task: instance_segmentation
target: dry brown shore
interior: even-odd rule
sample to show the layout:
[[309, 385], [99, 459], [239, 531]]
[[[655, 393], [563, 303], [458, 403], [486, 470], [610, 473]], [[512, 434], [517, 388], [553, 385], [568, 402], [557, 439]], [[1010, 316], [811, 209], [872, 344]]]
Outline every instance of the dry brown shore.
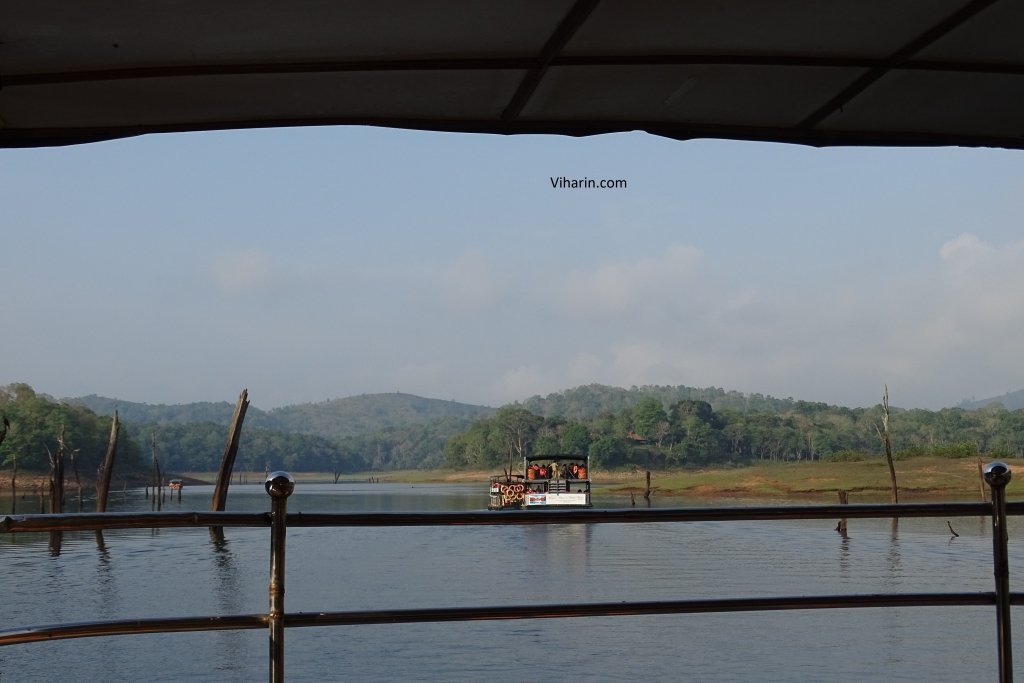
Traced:
[[[115, 474], [111, 483], [111, 490], [119, 490], [126, 485], [130, 488], [149, 486], [152, 482], [152, 474], [146, 471], [123, 474]], [[19, 490], [27, 490], [49, 485], [49, 473], [31, 472], [20, 470], [17, 474], [16, 485]], [[11, 490], [12, 470], [8, 469], [0, 469], [0, 495]], [[165, 479], [182, 479], [185, 485], [201, 485], [207, 483], [203, 480], [174, 473], [165, 473]], [[75, 490], [76, 482], [70, 468], [66, 466], [65, 479], [66, 492]], [[81, 483], [84, 490], [95, 489], [96, 483], [95, 477], [81, 476]]]
[[[656, 471], [652, 473], [652, 496], [729, 497], [833, 501], [839, 488], [851, 492], [851, 502], [886, 502], [889, 495], [889, 478], [884, 459], [874, 459], [861, 462], [832, 463], [828, 462], [770, 463], [745, 467], [675, 471]], [[943, 499], [980, 500], [980, 485], [976, 460], [921, 458], [894, 463], [902, 501]], [[366, 481], [372, 478], [383, 483], [485, 483], [488, 477], [501, 472], [488, 470], [448, 470], [439, 469], [342, 474], [341, 481]], [[595, 496], [642, 494], [644, 487], [644, 472], [595, 472]], [[1009, 498], [1024, 499], [1024, 459], [1014, 459], [1007, 462], [1018, 474], [1008, 488]], [[189, 472], [175, 477], [184, 479], [186, 485], [213, 484], [216, 472]], [[331, 473], [313, 472], [292, 473], [298, 483], [332, 483]], [[46, 484], [46, 475], [18, 472], [18, 489]], [[127, 486], [146, 486], [150, 481], [148, 472], [130, 477]], [[10, 487], [10, 471], [0, 470], [0, 495]], [[262, 482], [263, 472], [245, 474], [249, 484]], [[123, 480], [114, 481], [114, 489], [123, 487]], [[83, 486], [92, 486], [93, 482], [83, 479]]]
[[[839, 489], [850, 491], [852, 502], [884, 502], [888, 500], [890, 486], [887, 466], [882, 458], [859, 462], [812, 462], [764, 464], [745, 467], [666, 472], [652, 472], [652, 495], [696, 497], [802, 498], [833, 501]], [[919, 458], [894, 463], [902, 501], [939, 498], [965, 500], [979, 500], [981, 495], [977, 461], [970, 459], [956, 460], [932, 458]], [[424, 483], [465, 483], [486, 482], [488, 476], [501, 472], [478, 471], [425, 470], [348, 475], [343, 478], [350, 480], [376, 476], [383, 482]], [[596, 472], [594, 495], [625, 495], [642, 493], [644, 488], [644, 472]], [[1008, 486], [1008, 497], [1017, 499], [1024, 498], [1024, 459], [1012, 459], [1006, 463], [1020, 474]]]

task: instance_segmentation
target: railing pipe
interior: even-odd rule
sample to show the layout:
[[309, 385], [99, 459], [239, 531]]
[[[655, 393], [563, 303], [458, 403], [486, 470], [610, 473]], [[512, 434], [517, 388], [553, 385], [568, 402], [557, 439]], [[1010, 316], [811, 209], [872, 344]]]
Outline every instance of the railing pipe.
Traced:
[[269, 627], [270, 683], [284, 683], [284, 638], [285, 622], [284, 615], [286, 534], [287, 524], [287, 499], [294, 490], [294, 480], [289, 473], [279, 471], [268, 474], [265, 484], [265, 489], [272, 499], [271, 544], [271, 572], [269, 588], [269, 606], [268, 623]]
[[[993, 514], [992, 503], [968, 502], [964, 503], [874, 504], [793, 506], [775, 506], [712, 508], [659, 508], [645, 509], [510, 511], [496, 512], [388, 512], [358, 513], [288, 513], [286, 524], [291, 527], [388, 527], [411, 526], [501, 526], [567, 524], [729, 521], [826, 520], [845, 518], [886, 518], [895, 516], [908, 518], [987, 517]], [[271, 525], [271, 515], [266, 513], [223, 512], [148, 512], [144, 513], [74, 513], [55, 515], [15, 515], [0, 517], [0, 533], [186, 527], [266, 527]], [[1006, 502], [1005, 507], [1007, 516], [1024, 516], [1024, 502]]]
[[992, 462], [984, 468], [984, 478], [991, 488], [993, 509], [992, 518], [995, 590], [996, 600], [999, 676], [1000, 683], [1012, 683], [1012, 650], [1008, 550], [1008, 541], [1005, 488], [1011, 479], [1011, 469], [1003, 462]]
[[[617, 616], [749, 612], [862, 608], [915, 607], [995, 606], [995, 593], [920, 593], [708, 599], [601, 603], [573, 603], [569, 604], [405, 609], [333, 612], [305, 612], [284, 614], [285, 628], [369, 625], [374, 624], [424, 623]], [[268, 628], [268, 614], [158, 618], [86, 622], [38, 626], [0, 632], [0, 647], [27, 643], [100, 636], [202, 631], [219, 631]], [[1011, 605], [1024, 605], [1024, 594], [1011, 594]]]
[[[1010, 594], [1009, 577], [1007, 515], [1024, 515], [1024, 502], [1007, 503], [1005, 488], [1012, 476], [1009, 466], [993, 461], [982, 473], [992, 490], [992, 503], [937, 503], [888, 505], [796, 506], [622, 510], [525, 511], [497, 513], [397, 513], [287, 514], [287, 499], [294, 490], [294, 480], [287, 472], [273, 472], [264, 485], [272, 500], [272, 513], [148, 513], [29, 515], [0, 517], [0, 533], [132, 528], [271, 526], [270, 610], [268, 614], [113, 621], [47, 626], [0, 632], [0, 646], [44, 640], [133, 633], [249, 629], [269, 625], [271, 683], [284, 682], [284, 631], [286, 627], [511, 619], [556, 618], [611, 615], [754, 611], [781, 609], [830, 609], [859, 607], [996, 604], [1000, 683], [1012, 683], [1012, 652], [1010, 606], [1024, 604], [1024, 594]], [[974, 593], [818, 596], [667, 601], [639, 603], [599, 603], [544, 606], [482, 607], [284, 614], [286, 527], [450, 526], [670, 522], [906, 517], [987, 516], [992, 515], [995, 593]]]

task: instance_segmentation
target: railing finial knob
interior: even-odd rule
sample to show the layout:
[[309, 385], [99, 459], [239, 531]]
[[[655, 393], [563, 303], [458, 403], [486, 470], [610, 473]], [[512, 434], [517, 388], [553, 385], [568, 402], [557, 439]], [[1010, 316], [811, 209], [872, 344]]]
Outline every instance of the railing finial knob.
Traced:
[[1012, 474], [1010, 467], [1002, 462], [997, 461], [988, 464], [983, 471], [984, 480], [991, 486], [996, 487], [1004, 487], [1010, 482]]
[[294, 479], [289, 473], [282, 471], [276, 471], [269, 474], [265, 482], [265, 488], [268, 494], [274, 498], [287, 498], [292, 494], [295, 484]]

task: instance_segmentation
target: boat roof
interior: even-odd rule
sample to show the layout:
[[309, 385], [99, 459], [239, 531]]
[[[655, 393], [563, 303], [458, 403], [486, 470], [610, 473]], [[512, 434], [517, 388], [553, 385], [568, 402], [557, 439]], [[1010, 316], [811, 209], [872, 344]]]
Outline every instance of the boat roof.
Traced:
[[571, 460], [587, 460], [589, 456], [583, 455], [559, 454], [549, 454], [543, 455], [528, 456], [523, 459], [527, 462], [542, 462], [547, 463]]
[[1024, 2], [1009, 0], [858, 0], [854, 2], [789, 0], [383, 0], [373, 3], [309, 0], [193, 0], [80, 2], [72, 0], [11, 0], [0, 5], [0, 147], [27, 147], [79, 143], [151, 133], [290, 126], [361, 125], [453, 132], [583, 135], [638, 130], [677, 139], [722, 138], [826, 145], [959, 145], [1022, 148], [1024, 133]]

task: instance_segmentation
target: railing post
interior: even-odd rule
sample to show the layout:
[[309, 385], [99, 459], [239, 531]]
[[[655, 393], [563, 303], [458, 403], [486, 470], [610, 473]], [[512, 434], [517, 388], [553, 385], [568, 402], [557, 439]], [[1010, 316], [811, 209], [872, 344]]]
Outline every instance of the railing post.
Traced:
[[984, 478], [991, 488], [993, 509], [992, 514], [994, 558], [995, 589], [997, 612], [997, 627], [999, 670], [999, 683], [1012, 683], [1012, 643], [1010, 613], [1010, 600], [1008, 554], [1008, 542], [1005, 488], [1011, 478], [1011, 469], [1003, 462], [992, 462], [984, 468]]
[[268, 474], [265, 484], [265, 489], [272, 499], [271, 552], [271, 574], [269, 588], [269, 600], [270, 672], [269, 677], [270, 683], [284, 683], [284, 616], [286, 525], [287, 499], [294, 489], [294, 479], [286, 472], [278, 471]]

